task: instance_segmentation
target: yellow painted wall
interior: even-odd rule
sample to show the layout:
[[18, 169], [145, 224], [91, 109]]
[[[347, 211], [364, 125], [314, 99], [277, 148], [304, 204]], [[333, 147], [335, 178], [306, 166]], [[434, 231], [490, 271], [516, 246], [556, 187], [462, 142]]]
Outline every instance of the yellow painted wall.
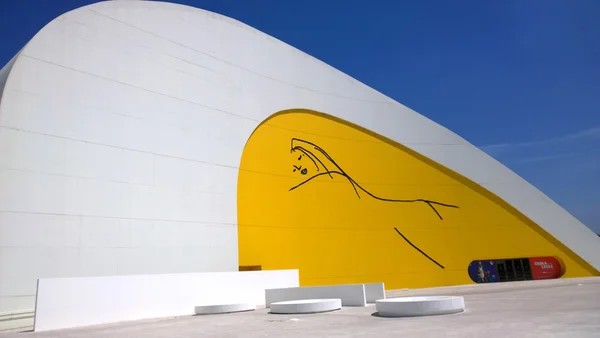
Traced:
[[[564, 277], [589, 276], [598, 272], [536, 225], [494, 195], [465, 178], [402, 146], [361, 128], [320, 113], [302, 110], [291, 110], [276, 114], [259, 126], [247, 142], [242, 157], [238, 182], [239, 265], [261, 265], [263, 269], [300, 269], [301, 286], [346, 283], [385, 282], [387, 289], [436, 286], [473, 283], [466, 272], [471, 260], [550, 256], [559, 257], [567, 267]], [[394, 228], [430, 258], [411, 246]], [[398, 202], [381, 199], [431, 201]], [[435, 201], [456, 207], [435, 205]]]

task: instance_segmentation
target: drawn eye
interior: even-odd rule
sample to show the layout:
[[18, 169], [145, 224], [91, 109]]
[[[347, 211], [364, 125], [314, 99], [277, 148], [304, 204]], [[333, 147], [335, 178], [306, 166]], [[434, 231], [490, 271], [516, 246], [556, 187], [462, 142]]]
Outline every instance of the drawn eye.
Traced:
[[307, 169], [305, 168], [301, 170], [301, 174], [303, 175], [306, 175], [307, 173]]

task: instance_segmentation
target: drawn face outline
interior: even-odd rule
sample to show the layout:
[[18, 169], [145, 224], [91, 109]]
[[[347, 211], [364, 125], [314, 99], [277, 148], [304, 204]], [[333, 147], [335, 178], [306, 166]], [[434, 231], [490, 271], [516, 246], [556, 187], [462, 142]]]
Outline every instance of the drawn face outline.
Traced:
[[[300, 153], [297, 158], [297, 162], [301, 162], [307, 156], [311, 161], [315, 172], [319, 172], [320, 168], [316, 161], [313, 158], [315, 155], [305, 148], [302, 143], [307, 143], [297, 139], [292, 139], [291, 147], [290, 152], [293, 154], [298, 152]], [[300, 165], [293, 165], [293, 172], [298, 171], [301, 175], [306, 176], [310, 170], [306, 166]]]

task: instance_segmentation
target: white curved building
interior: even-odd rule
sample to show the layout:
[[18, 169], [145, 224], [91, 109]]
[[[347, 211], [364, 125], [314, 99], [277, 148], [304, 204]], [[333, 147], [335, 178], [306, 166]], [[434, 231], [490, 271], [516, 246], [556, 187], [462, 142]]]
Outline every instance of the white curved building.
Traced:
[[[467, 269], [470, 261], [555, 256], [562, 264], [564, 277], [599, 275], [600, 265], [600, 239], [584, 225], [526, 181], [458, 135], [345, 74], [284, 43], [233, 19], [188, 6], [146, 1], [101, 2], [68, 12], [48, 24], [0, 71], [0, 313], [33, 309], [37, 278], [212, 271], [237, 271], [241, 266], [256, 265], [263, 269], [299, 268], [303, 285], [380, 281], [393, 288], [471, 283]], [[320, 155], [293, 152], [293, 156], [309, 158], [323, 175], [305, 188], [289, 191], [304, 166], [280, 161], [293, 150], [312, 148], [328, 150]], [[339, 164], [340, 179], [331, 176], [333, 164], [315, 162], [324, 157]], [[302, 205], [301, 215], [290, 214], [298, 205]], [[393, 174], [406, 169], [401, 179]], [[376, 201], [409, 202], [381, 204]], [[293, 143], [299, 138], [305, 147]]]

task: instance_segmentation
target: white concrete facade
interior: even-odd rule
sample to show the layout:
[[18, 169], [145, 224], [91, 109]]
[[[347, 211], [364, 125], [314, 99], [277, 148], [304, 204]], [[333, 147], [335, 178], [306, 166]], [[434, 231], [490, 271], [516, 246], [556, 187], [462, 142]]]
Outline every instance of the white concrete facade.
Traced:
[[149, 1], [118, 1], [97, 3], [64, 14], [45, 26], [0, 73], [0, 85], [5, 82], [0, 100], [0, 313], [33, 308], [37, 278], [216, 271], [238, 270], [236, 196], [238, 168], [244, 144], [257, 125], [275, 112], [292, 108], [313, 109], [355, 123], [398, 142], [473, 180], [514, 206], [596, 268], [600, 270], [600, 239], [580, 222], [526, 181], [457, 135], [378, 92], [298, 50], [237, 21], [192, 7]]

